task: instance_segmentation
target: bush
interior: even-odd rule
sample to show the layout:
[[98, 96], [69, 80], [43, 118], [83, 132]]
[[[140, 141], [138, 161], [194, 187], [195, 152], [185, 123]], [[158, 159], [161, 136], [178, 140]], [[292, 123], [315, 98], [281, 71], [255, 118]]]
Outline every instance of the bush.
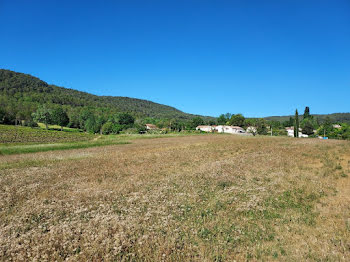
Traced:
[[112, 129], [112, 133], [117, 134], [119, 134], [125, 127], [124, 125], [116, 124], [114, 124]]
[[25, 126], [32, 127], [32, 128], [37, 127], [38, 127], [38, 124], [32, 120], [27, 121], [25, 122]]
[[111, 122], [106, 122], [102, 127], [102, 134], [106, 134], [105, 135], [109, 134], [113, 132], [113, 123]]
[[273, 129], [273, 135], [276, 136], [287, 136], [287, 133], [285, 129]]
[[134, 124], [134, 128], [136, 128], [138, 133], [145, 133], [147, 130], [145, 126], [146, 125], [140, 124]]

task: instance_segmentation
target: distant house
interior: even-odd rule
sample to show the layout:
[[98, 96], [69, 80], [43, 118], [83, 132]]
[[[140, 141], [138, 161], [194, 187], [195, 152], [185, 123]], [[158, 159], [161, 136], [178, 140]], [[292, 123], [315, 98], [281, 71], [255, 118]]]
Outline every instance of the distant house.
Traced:
[[[286, 130], [288, 134], [287, 135], [291, 137], [294, 137], [294, 127], [286, 127]], [[303, 130], [300, 128], [299, 129], [298, 136], [301, 137], [308, 137], [308, 135], [304, 134], [303, 135], [301, 131]]]
[[287, 127], [285, 128], [287, 132], [287, 134], [288, 136], [293, 137], [294, 137], [294, 127]]
[[236, 126], [218, 125], [219, 126], [213, 125], [214, 126], [206, 125], [201, 125], [196, 127], [196, 130], [199, 130], [205, 132], [216, 132], [221, 133], [240, 134], [245, 134], [246, 132], [242, 127]]
[[219, 125], [215, 127], [215, 130], [220, 133], [224, 133], [237, 134], [242, 134], [247, 132], [242, 128], [243, 127], [235, 126]]
[[215, 126], [205, 125], [201, 125], [199, 126], [196, 127], [197, 132], [198, 130], [206, 132], [213, 132], [215, 130]]
[[147, 130], [155, 130], [159, 128], [155, 125], [153, 124], [152, 124], [147, 124], [145, 125]]
[[342, 126], [338, 124], [334, 124], [333, 127], [333, 128], [340, 129], [341, 127]]

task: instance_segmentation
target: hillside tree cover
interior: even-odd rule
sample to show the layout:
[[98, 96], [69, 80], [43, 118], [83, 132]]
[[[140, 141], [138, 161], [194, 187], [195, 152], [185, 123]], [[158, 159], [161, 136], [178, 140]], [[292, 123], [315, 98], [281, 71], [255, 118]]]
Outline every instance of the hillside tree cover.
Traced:
[[[98, 96], [75, 90], [51, 85], [35, 77], [26, 74], [14, 72], [9, 70], [0, 69], [0, 102], [1, 108], [10, 113], [11, 117], [16, 118], [16, 113], [22, 111], [27, 111], [22, 109], [32, 110], [29, 116], [37, 109], [39, 105], [46, 104], [52, 104], [64, 106], [68, 108], [90, 107], [97, 109], [107, 108], [115, 112], [127, 112], [137, 117], [150, 117], [171, 119], [175, 118], [189, 121], [197, 115], [188, 114], [169, 106], [163, 105], [146, 100], [124, 97]], [[204, 117], [207, 122], [210, 119], [215, 119], [212, 117]]]

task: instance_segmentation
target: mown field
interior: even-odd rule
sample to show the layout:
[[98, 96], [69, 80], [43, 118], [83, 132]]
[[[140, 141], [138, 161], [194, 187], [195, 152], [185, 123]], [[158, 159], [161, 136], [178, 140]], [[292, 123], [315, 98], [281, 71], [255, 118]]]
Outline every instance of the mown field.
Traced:
[[232, 135], [200, 135], [191, 136], [145, 139], [134, 139], [131, 144], [105, 146], [72, 150], [0, 156], [0, 261], [36, 261], [207, 261], [350, 261], [350, 142], [344, 141], [271, 137], [244, 137]]

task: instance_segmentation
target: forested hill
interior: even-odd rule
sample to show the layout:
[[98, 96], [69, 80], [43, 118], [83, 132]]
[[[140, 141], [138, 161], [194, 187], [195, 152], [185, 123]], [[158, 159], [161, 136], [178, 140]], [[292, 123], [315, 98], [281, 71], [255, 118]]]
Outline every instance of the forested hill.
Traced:
[[[321, 123], [323, 123], [327, 118], [328, 117], [332, 123], [350, 123], [350, 113], [334, 113], [332, 114], [313, 114], [314, 118], [316, 119]], [[289, 117], [294, 117], [294, 115], [289, 115], [291, 116], [275, 116], [265, 117], [266, 120], [276, 121], [283, 122], [287, 121], [291, 118]]]
[[[147, 117], [186, 120], [192, 119], [195, 115], [185, 113], [173, 107], [152, 102], [145, 100], [126, 97], [99, 96], [71, 89], [51, 85], [37, 78], [27, 74], [19, 73], [8, 70], [0, 69], [0, 105], [4, 107], [12, 107], [12, 110], [19, 109], [24, 106], [27, 108], [23, 109], [32, 112], [37, 105], [49, 103], [72, 107], [72, 108], [79, 107], [109, 108], [115, 111], [132, 113], [138, 117]], [[208, 119], [213, 118], [207, 117]]]

